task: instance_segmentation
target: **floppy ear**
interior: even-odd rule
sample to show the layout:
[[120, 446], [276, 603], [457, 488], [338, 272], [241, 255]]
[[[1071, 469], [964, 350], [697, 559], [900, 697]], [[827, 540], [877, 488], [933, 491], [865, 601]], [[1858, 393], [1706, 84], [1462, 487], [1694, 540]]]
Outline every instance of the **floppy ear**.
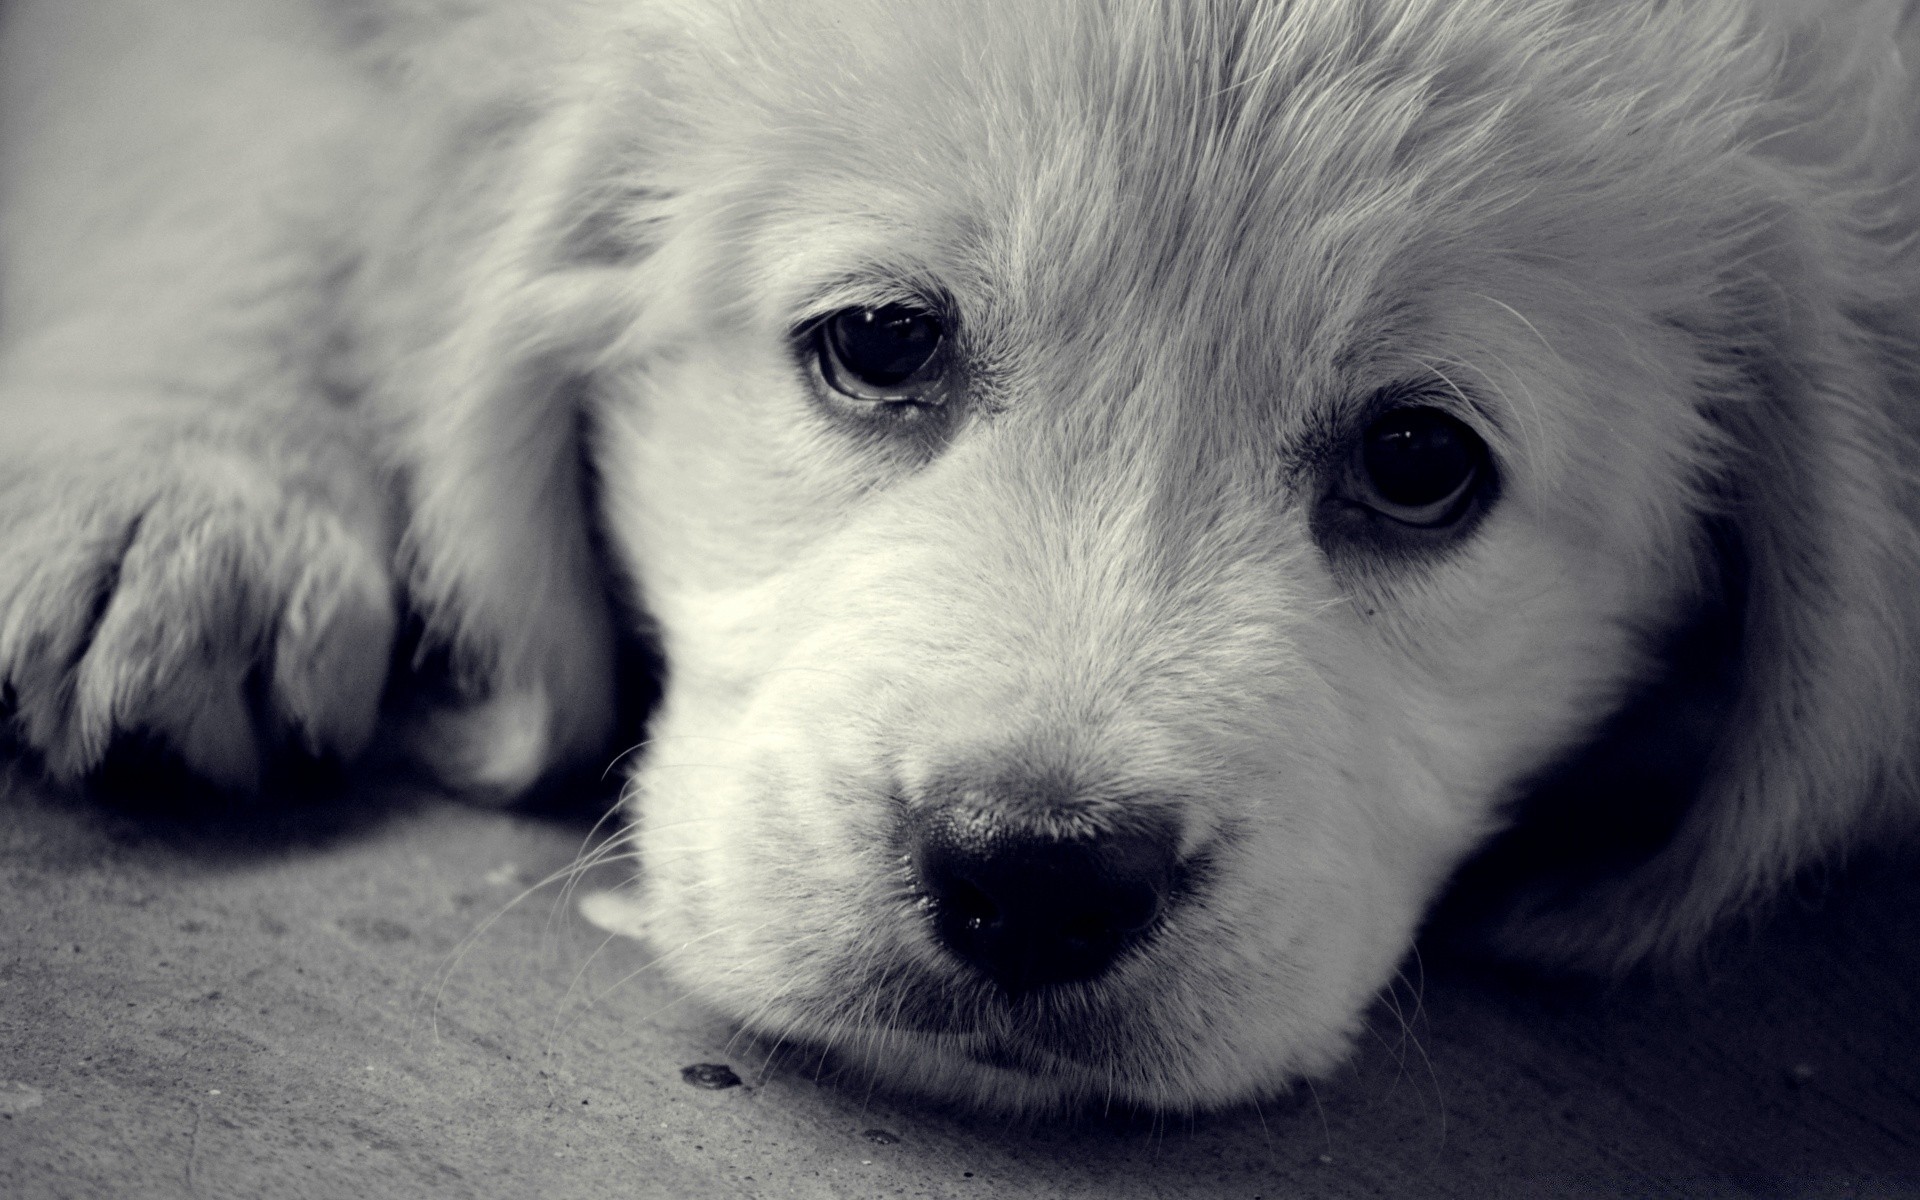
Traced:
[[633, 83], [613, 75], [632, 64], [604, 43], [595, 47], [607, 78], [581, 71], [566, 92], [492, 130], [502, 146], [471, 173], [481, 215], [462, 214], [453, 223], [486, 229], [447, 256], [459, 272], [442, 335], [402, 378], [411, 395], [398, 397], [410, 519], [403, 550], [409, 596], [423, 628], [421, 655], [445, 655], [454, 688], [407, 738], [443, 782], [462, 790], [510, 798], [555, 767], [573, 765], [602, 750], [613, 724], [616, 635], [608, 576], [599, 557], [586, 429], [591, 375], [614, 347], [637, 337], [648, 297], [645, 191], [633, 173]]
[[1500, 888], [1504, 907], [1487, 930], [1503, 952], [1583, 969], [1606, 969], [1690, 950], [1729, 915], [1754, 905], [1804, 868], [1833, 859], [1858, 840], [1920, 816], [1912, 763], [1920, 685], [1920, 511], [1914, 455], [1920, 448], [1920, 192], [1916, 183], [1915, 78], [1892, 46], [1917, 49], [1911, 1], [1825, 8], [1819, 22], [1762, 32], [1754, 51], [1775, 53], [1776, 94], [1757, 106], [1739, 159], [1760, 218], [1719, 286], [1728, 303], [1702, 354], [1732, 367], [1729, 393], [1705, 401], [1726, 445], [1703, 492], [1699, 542], [1712, 581], [1696, 616], [1671, 639], [1667, 674], [1610, 722], [1597, 743], [1541, 779], [1515, 827], [1463, 873], [1467, 911], [1484, 920], [1489, 889]]

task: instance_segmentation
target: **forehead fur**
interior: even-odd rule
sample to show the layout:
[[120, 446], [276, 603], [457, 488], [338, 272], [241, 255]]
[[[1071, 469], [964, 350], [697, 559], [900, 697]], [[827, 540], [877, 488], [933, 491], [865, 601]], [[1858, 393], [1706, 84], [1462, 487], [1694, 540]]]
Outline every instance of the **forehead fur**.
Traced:
[[[1721, 6], [1615, 6], [1508, 0], [1030, 4], [1020, 0], [956, 0], [910, 5], [853, 0], [828, 5], [738, 4], [716, 19], [727, 43], [702, 52], [697, 70], [719, 74], [726, 85], [679, 114], [682, 131], [708, 149], [686, 183], [712, 201], [761, 209], [757, 219], [828, 214], [839, 229], [811, 248], [841, 274], [884, 255], [884, 272], [937, 274], [949, 289], [979, 277], [1039, 311], [1152, 304], [1162, 328], [1233, 328], [1246, 323], [1193, 320], [1218, 304], [1276, 310], [1263, 335], [1293, 349], [1323, 343], [1322, 323], [1357, 324], [1391, 272], [1396, 297], [1418, 296], [1421, 278], [1580, 260], [1645, 297], [1650, 283], [1683, 281], [1714, 248], [1699, 227], [1742, 218], [1723, 167], [1758, 81], [1735, 73], [1750, 62]], [[1138, 328], [1137, 314], [1100, 313], [1093, 325]], [[1276, 301], [1310, 292], [1314, 303], [1289, 309]]]

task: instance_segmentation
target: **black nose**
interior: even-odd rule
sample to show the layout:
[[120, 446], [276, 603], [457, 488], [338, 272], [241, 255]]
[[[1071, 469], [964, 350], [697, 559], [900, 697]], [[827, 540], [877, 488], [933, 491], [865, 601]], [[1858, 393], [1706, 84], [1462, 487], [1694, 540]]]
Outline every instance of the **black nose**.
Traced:
[[1089, 980], [1103, 974], [1123, 950], [1153, 925], [1165, 905], [1177, 875], [1177, 855], [1171, 831], [1154, 822], [1128, 830], [1053, 832], [1031, 822], [972, 809], [943, 806], [914, 816], [907, 830], [913, 868], [931, 904], [934, 930], [948, 949], [1016, 995], [1047, 985]]

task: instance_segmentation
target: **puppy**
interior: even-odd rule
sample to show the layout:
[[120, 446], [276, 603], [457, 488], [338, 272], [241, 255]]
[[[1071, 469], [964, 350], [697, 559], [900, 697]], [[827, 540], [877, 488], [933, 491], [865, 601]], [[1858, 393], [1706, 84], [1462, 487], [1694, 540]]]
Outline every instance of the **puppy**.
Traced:
[[[742, 0], [13, 0], [0, 40], [0, 675], [13, 736], [59, 779], [82, 779], [128, 742], [160, 743], [219, 786], [244, 791], [284, 755], [350, 758], [397, 738], [453, 788], [502, 799], [610, 752], [615, 644], [638, 632], [658, 642], [665, 690], [627, 800], [641, 869], [633, 916], [686, 988], [760, 1033], [817, 1044], [894, 1087], [994, 1108], [1045, 1111], [1103, 1099], [1175, 1110], [1231, 1104], [1329, 1069], [1462, 864], [1515, 884], [1486, 927], [1515, 954], [1603, 969], [1684, 950], [1797, 870], [1913, 816], [1919, 325], [1913, 4], [1571, 0], [844, 0], [799, 6]], [[444, 668], [430, 705], [401, 703], [423, 663]]]

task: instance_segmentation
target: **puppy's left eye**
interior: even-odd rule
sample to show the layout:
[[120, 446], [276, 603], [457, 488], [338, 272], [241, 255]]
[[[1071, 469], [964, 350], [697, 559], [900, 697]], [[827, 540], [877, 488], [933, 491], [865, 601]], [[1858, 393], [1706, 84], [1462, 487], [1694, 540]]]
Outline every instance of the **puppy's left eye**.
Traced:
[[939, 382], [945, 357], [941, 352], [946, 339], [942, 322], [935, 313], [916, 305], [897, 303], [878, 307], [840, 310], [819, 323], [815, 332], [815, 352], [824, 381], [837, 392], [852, 399], [871, 402], [909, 402], [925, 400]]
[[1366, 428], [1357, 446], [1352, 497], [1370, 509], [1403, 524], [1421, 528], [1442, 528], [1463, 516], [1490, 470], [1487, 446], [1466, 424], [1439, 409], [1422, 405], [1392, 409]]

